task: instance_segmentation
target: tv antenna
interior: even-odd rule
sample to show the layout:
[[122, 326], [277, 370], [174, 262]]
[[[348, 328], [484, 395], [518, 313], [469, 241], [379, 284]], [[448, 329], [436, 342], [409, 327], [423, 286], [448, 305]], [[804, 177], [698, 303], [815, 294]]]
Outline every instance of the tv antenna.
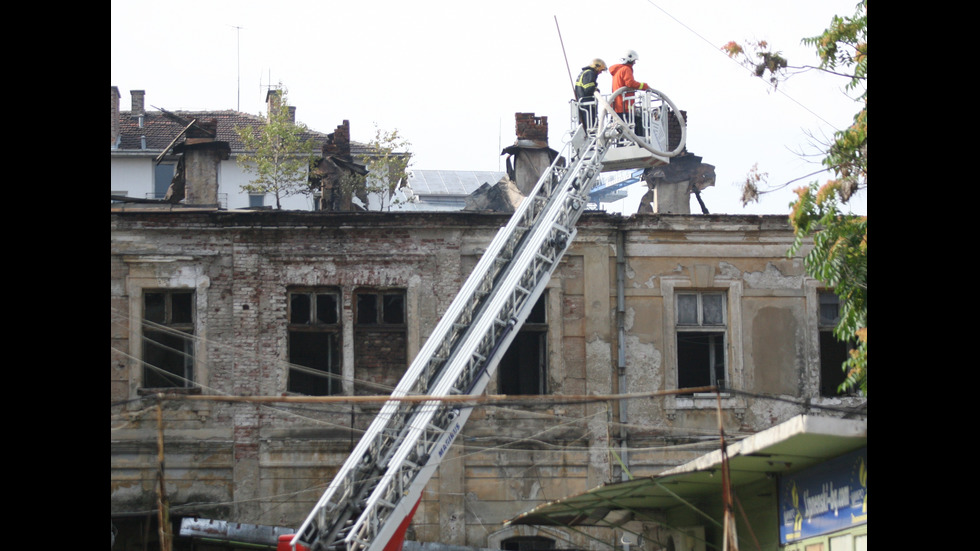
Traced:
[[243, 27], [239, 26], [231, 25], [232, 28], [236, 29], [236, 50], [237, 82], [237, 86], [236, 90], [237, 94], [237, 99], [236, 110], [240, 112], [240, 31]]

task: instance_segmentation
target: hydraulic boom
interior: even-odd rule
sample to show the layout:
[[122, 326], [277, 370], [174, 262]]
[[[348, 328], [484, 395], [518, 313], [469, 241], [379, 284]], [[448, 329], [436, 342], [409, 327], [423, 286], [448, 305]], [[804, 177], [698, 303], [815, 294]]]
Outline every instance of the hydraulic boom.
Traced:
[[[647, 99], [661, 102], [640, 115], [658, 121], [645, 123], [653, 137], [637, 138], [628, 122], [616, 117], [607, 103], [627, 89], [621, 89], [607, 98], [596, 97], [602, 116], [577, 127], [570, 142], [541, 177], [505, 227], [501, 228], [391, 395], [393, 399], [386, 402], [291, 542], [318, 551], [399, 551], [408, 524], [429, 479], [470, 415], [471, 408], [440, 402], [439, 397], [482, 395], [500, 360], [536, 302], [576, 234], [575, 224], [587, 205], [589, 193], [603, 168], [603, 160], [611, 149], [635, 146], [642, 161], [637, 166], [666, 163], [684, 148], [684, 133], [674, 151], [667, 151], [667, 118], [672, 114], [686, 127], [678, 109], [656, 90]], [[397, 400], [408, 395], [433, 398], [423, 402]]]

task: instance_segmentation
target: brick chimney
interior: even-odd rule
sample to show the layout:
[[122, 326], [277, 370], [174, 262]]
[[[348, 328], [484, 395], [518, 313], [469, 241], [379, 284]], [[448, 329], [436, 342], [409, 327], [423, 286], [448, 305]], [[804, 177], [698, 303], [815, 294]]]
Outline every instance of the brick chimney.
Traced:
[[504, 153], [512, 155], [514, 159], [508, 159], [508, 165], [513, 160], [512, 170], [508, 169], [509, 176], [521, 193], [526, 196], [530, 193], [539, 178], [550, 165], [558, 153], [548, 147], [548, 125], [546, 116], [536, 116], [532, 113], [515, 113], [517, 139], [515, 145], [504, 149]]
[[119, 90], [117, 86], [111, 86], [111, 135], [110, 148], [117, 148], [119, 143], [120, 135], [120, 116], [119, 112], [120, 96]]
[[[280, 90], [270, 89], [267, 94], [266, 103], [267, 101], [267, 122], [269, 121], [273, 113], [277, 113], [280, 108], [282, 99], [282, 95]], [[287, 106], [288, 112], [288, 121], [295, 124], [296, 107], [291, 106]]]
[[541, 141], [546, 147], [548, 138], [548, 125], [546, 116], [537, 117], [532, 113], [516, 113], [516, 133], [518, 140]]
[[267, 101], [267, 122], [271, 120], [272, 114], [278, 111], [281, 101], [281, 94], [279, 90], [274, 89], [270, 89], [267, 93], [266, 103]]
[[336, 130], [332, 133], [328, 135], [327, 140], [322, 147], [322, 154], [324, 157], [331, 156], [337, 156], [347, 160], [351, 160], [350, 147], [350, 135], [349, 120], [343, 120], [342, 124], [337, 126]]
[[145, 97], [145, 90], [131, 90], [132, 107], [131, 112], [131, 117], [137, 117], [145, 115], [145, 109], [144, 105]]

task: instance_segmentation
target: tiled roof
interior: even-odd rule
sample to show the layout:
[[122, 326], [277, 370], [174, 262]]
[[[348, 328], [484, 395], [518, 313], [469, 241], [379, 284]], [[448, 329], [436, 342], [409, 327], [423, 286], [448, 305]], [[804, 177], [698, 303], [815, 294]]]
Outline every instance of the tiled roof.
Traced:
[[[183, 125], [165, 116], [162, 112], [146, 110], [141, 129], [138, 118], [133, 116], [131, 111], [120, 111], [120, 134], [121, 138], [118, 151], [137, 151], [141, 149], [141, 137], [146, 136], [146, 150], [159, 151], [168, 146], [183, 129]], [[187, 120], [196, 119], [201, 122], [208, 122], [214, 119], [217, 123], [217, 140], [228, 142], [232, 151], [243, 151], [243, 145], [235, 131], [235, 127], [260, 127], [265, 125], [265, 118], [258, 116], [231, 110], [224, 111], [177, 111], [173, 113]], [[327, 139], [328, 134], [308, 129], [303, 138], [313, 139], [316, 145], [314, 151], [318, 153], [322, 145]], [[351, 153], [356, 156], [368, 152], [366, 145], [351, 141]]]

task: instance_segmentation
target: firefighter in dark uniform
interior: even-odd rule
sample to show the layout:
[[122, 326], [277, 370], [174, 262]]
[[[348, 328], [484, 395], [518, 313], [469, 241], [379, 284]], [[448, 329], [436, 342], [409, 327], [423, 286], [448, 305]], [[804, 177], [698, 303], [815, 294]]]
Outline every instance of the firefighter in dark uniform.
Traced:
[[587, 131], [594, 131], [596, 124], [597, 106], [594, 100], [594, 96], [598, 91], [596, 82], [599, 75], [608, 69], [603, 60], [595, 58], [589, 66], [583, 67], [574, 88], [576, 99], [579, 103], [579, 118], [580, 122]]

